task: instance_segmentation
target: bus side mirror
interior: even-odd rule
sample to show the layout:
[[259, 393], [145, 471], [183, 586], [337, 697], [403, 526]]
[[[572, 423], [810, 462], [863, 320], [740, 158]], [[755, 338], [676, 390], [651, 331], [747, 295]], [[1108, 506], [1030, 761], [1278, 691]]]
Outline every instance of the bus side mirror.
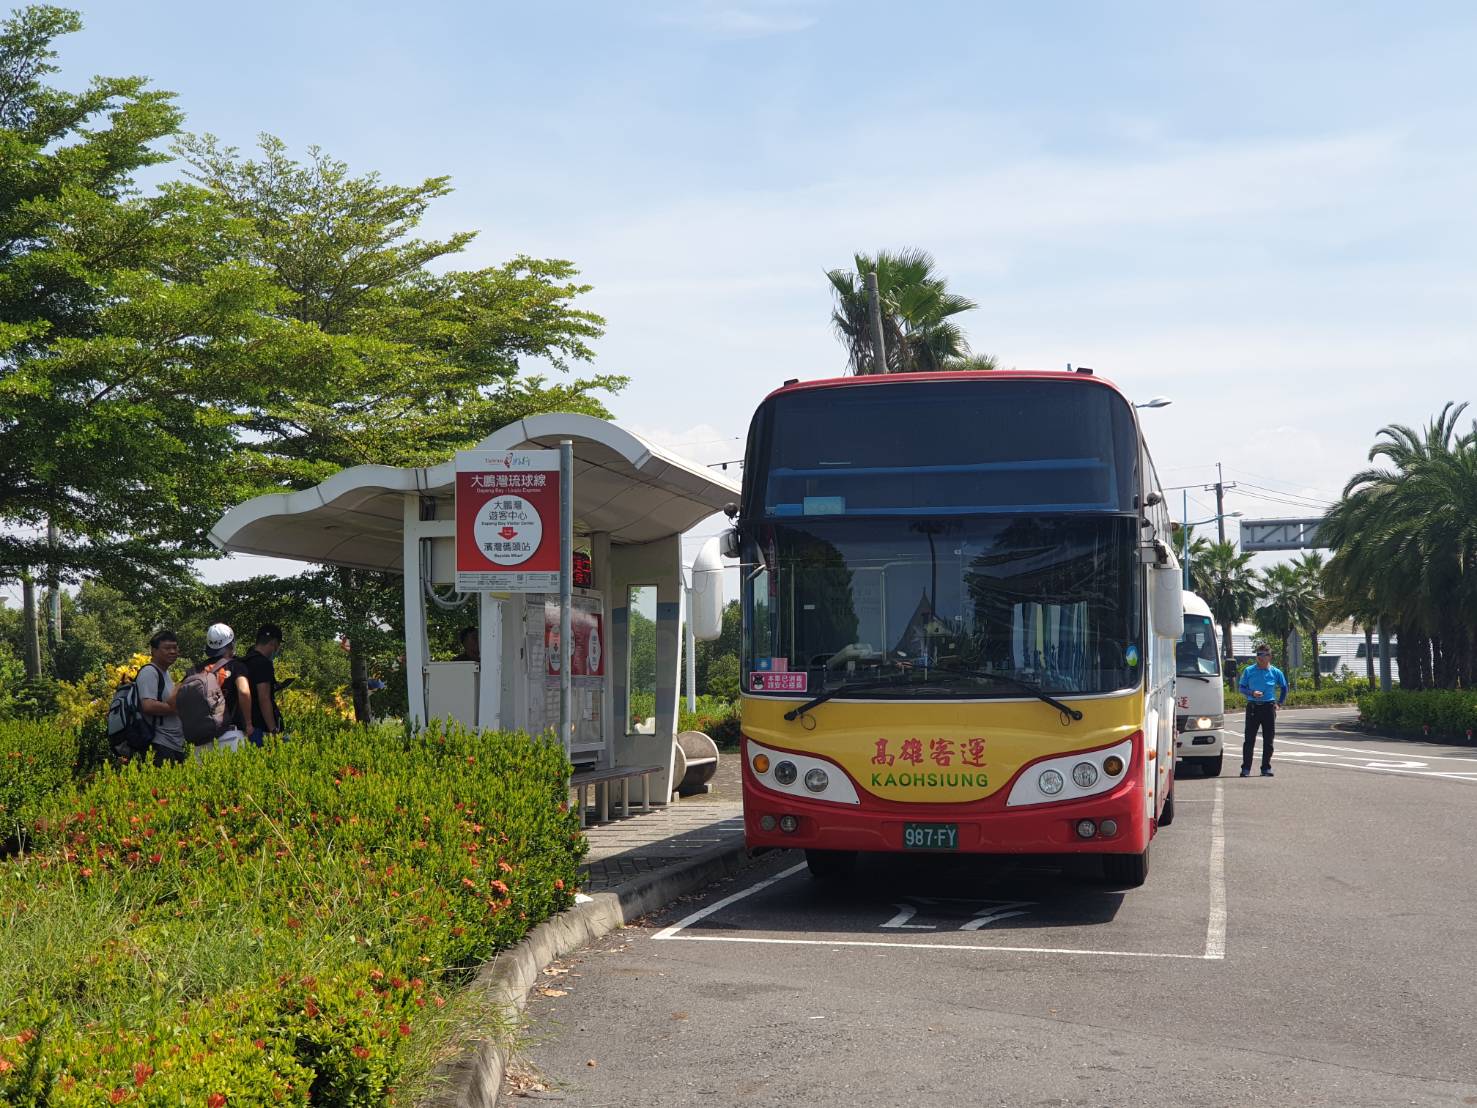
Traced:
[[708, 540], [699, 551], [691, 567], [690, 618], [692, 622], [693, 636], [696, 641], [713, 641], [721, 635], [724, 600], [723, 578], [724, 568], [719, 552], [720, 540], [716, 537]]
[[1184, 633], [1182, 578], [1180, 568], [1172, 559], [1168, 564], [1155, 566], [1150, 569], [1151, 586], [1150, 603], [1152, 628], [1157, 636], [1178, 640]]
[[738, 528], [729, 528], [718, 535], [718, 551], [724, 558], [738, 558], [740, 554], [740, 541]]

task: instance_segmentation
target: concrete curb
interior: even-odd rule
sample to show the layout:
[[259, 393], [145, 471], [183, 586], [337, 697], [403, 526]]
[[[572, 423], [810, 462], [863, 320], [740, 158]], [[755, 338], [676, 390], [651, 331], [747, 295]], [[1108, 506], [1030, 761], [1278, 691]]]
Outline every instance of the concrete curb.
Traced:
[[[516, 945], [484, 964], [470, 987], [484, 992], [492, 1002], [511, 1013], [521, 1012], [543, 967], [648, 913], [724, 877], [738, 872], [745, 862], [746, 850], [741, 840], [731, 845], [720, 845], [649, 874], [632, 879], [614, 889], [597, 894], [539, 925]], [[421, 1102], [420, 1108], [492, 1108], [497, 1102], [507, 1061], [506, 1043], [484, 1038], [468, 1053], [439, 1067], [434, 1076], [438, 1088]]]

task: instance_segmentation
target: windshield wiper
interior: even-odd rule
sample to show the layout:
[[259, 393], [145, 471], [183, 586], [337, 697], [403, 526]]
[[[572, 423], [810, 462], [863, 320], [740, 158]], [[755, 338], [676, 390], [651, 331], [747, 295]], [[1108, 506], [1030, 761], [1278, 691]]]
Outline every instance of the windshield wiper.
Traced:
[[1196, 673], [1177, 673], [1176, 678], [1190, 678], [1204, 681], [1211, 684], [1216, 678], [1212, 676]]
[[1083, 717], [1082, 712], [1055, 698], [1046, 692], [1036, 683], [998, 671], [982, 669], [970, 670], [943, 668], [939, 672], [964, 676], [986, 678], [1002, 681], [1013, 685], [1055, 708], [1069, 721], [1080, 721]]
[[904, 671], [859, 681], [845, 682], [821, 693], [805, 703], [785, 713], [783, 718], [787, 721], [793, 721], [817, 706], [843, 693], [911, 683], [920, 677], [925, 679], [917, 683], [928, 683], [928, 672], [923, 669]]

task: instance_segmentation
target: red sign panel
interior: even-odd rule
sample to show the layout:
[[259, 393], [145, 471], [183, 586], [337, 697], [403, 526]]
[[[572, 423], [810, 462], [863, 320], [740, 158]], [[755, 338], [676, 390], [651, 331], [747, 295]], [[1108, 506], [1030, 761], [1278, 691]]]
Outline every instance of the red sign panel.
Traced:
[[807, 692], [807, 675], [806, 671], [790, 672], [775, 672], [753, 671], [751, 675], [751, 692]]
[[559, 486], [559, 451], [538, 450], [509, 452], [466, 451], [457, 453], [455, 500], [456, 532], [456, 587], [458, 591], [548, 592], [558, 590], [560, 565]]

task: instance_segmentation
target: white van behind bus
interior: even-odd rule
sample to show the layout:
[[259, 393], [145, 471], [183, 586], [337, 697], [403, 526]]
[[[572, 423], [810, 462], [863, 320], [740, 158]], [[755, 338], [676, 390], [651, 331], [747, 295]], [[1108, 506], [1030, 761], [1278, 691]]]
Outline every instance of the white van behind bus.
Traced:
[[1176, 646], [1176, 759], [1199, 767], [1207, 776], [1218, 776], [1221, 772], [1223, 756], [1224, 691], [1221, 672], [1221, 654], [1212, 613], [1206, 602], [1196, 594], [1185, 590], [1183, 594], [1184, 631]]

